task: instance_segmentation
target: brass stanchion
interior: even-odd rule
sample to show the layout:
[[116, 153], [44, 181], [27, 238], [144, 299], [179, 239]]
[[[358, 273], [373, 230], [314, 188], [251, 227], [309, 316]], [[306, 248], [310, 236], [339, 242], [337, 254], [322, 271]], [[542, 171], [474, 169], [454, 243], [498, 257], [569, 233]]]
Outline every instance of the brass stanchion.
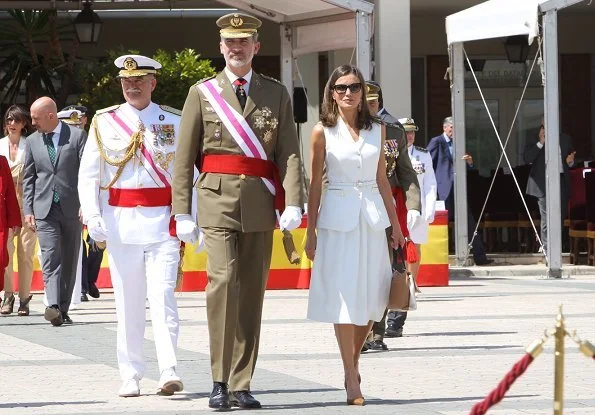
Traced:
[[557, 316], [554, 335], [555, 341], [555, 373], [554, 396], [554, 415], [563, 415], [563, 403], [564, 381], [564, 340], [566, 333], [562, 305], [559, 305], [559, 312]]

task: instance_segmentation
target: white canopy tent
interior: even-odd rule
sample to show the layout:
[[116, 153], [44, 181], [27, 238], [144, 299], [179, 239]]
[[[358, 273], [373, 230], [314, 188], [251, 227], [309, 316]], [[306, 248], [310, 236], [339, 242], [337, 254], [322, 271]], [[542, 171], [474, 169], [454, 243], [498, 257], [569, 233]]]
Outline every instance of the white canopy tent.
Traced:
[[464, 55], [463, 42], [516, 35], [527, 35], [529, 45], [539, 33], [539, 15], [543, 15], [542, 25], [543, 29], [545, 73], [544, 109], [546, 132], [546, 189], [548, 244], [547, 256], [548, 270], [548, 277], [561, 278], [562, 259], [561, 254], [561, 222], [560, 177], [558, 157], [559, 137], [558, 48], [557, 11], [585, 0], [490, 0], [446, 17], [447, 38], [450, 56], [452, 109], [454, 118], [455, 138], [455, 239], [457, 263], [462, 266], [467, 260], [468, 249], [466, 169], [463, 157], [465, 153], [465, 118]]
[[[281, 50], [281, 80], [289, 91], [293, 91], [293, 59], [305, 54], [347, 48], [356, 48], [356, 63], [366, 79], [370, 79], [372, 67], [371, 61], [372, 15], [375, 4], [366, 0], [189, 0], [92, 0], [93, 10], [126, 10], [132, 14], [134, 10], [156, 9], [161, 10], [181, 11], [207, 12], [222, 5], [229, 6], [280, 24]], [[2, 0], [0, 9], [45, 9], [68, 10], [82, 8], [83, 1], [59, 0]]]

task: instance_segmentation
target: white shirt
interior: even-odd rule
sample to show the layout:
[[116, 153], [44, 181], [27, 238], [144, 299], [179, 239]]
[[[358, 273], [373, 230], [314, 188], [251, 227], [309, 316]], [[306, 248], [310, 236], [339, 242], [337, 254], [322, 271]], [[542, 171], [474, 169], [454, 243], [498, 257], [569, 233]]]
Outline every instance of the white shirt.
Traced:
[[16, 158], [13, 162], [10, 157], [10, 141], [7, 135], [6, 137], [0, 139], [0, 155], [3, 155], [8, 161], [9, 167], [12, 168], [20, 164], [24, 164], [24, 158], [26, 146], [26, 138], [22, 136], [20, 139]]
[[59, 122], [57, 126], [52, 132], [53, 132], [52, 139], [53, 144], [55, 149], [57, 150], [62, 126], [62, 122]]
[[[253, 71], [251, 68], [250, 70], [246, 75], [242, 77], [246, 82], [243, 87], [245, 92], [246, 92], [246, 96], [248, 95]], [[226, 67], [225, 66], [224, 71], [227, 77], [234, 88], [234, 91], [238, 88], [232, 84], [236, 81], [236, 80], [240, 78], [240, 77], [234, 74]]]

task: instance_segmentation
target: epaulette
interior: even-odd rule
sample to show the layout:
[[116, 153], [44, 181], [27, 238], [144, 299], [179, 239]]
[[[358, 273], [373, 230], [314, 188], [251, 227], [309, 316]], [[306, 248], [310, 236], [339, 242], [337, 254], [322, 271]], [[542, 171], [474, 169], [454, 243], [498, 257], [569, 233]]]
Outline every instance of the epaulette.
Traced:
[[165, 105], [159, 105], [160, 109], [161, 109], [164, 111], [177, 115], [181, 115], [182, 113], [181, 111], [172, 107]]
[[216, 77], [216, 74], [214, 75], [203, 78], [196, 83], [196, 85], [197, 85], [204, 82], [214, 78]]
[[97, 115], [111, 111], [116, 110], [122, 104], [118, 104], [113, 106], [101, 109], [96, 111], [96, 115]]
[[428, 150], [425, 148], [417, 146], [414, 146], [414, 148], [418, 151], [422, 152], [423, 153], [428, 153]]
[[269, 80], [282, 85], [281, 81], [278, 80], [274, 78], [263, 74], [258, 74], [265, 79]]

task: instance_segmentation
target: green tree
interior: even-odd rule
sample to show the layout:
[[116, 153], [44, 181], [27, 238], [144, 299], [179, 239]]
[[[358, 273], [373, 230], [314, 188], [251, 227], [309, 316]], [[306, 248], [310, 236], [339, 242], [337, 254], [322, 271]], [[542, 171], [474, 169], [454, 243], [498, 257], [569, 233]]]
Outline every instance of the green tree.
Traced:
[[[215, 71], [209, 59], [201, 59], [194, 49], [185, 49], [178, 52], [171, 53], [164, 50], [157, 50], [152, 58], [161, 63], [162, 67], [157, 74], [158, 84], [152, 96], [152, 100], [157, 103], [167, 105], [179, 109], [183, 107], [189, 87], [200, 79], [214, 75]], [[116, 77], [118, 72], [113, 63], [116, 58], [124, 54], [138, 54], [138, 51], [131, 50], [127, 51], [121, 50], [108, 50], [106, 59], [92, 65], [82, 73], [82, 86], [84, 91], [79, 100], [81, 104], [87, 106], [93, 111], [123, 102], [121, 87]]]
[[[0, 60], [0, 104], [11, 104], [17, 101], [20, 91], [24, 88], [26, 95], [26, 103], [30, 104], [40, 96], [49, 95], [57, 101], [59, 107], [63, 105], [74, 86], [75, 72], [75, 57], [78, 47], [78, 43], [73, 35], [72, 23], [68, 22], [59, 22], [55, 10], [36, 11], [32, 10], [8, 10], [13, 20], [0, 24], [0, 46], [4, 55]], [[65, 52], [64, 47], [69, 47], [70, 53]]]

